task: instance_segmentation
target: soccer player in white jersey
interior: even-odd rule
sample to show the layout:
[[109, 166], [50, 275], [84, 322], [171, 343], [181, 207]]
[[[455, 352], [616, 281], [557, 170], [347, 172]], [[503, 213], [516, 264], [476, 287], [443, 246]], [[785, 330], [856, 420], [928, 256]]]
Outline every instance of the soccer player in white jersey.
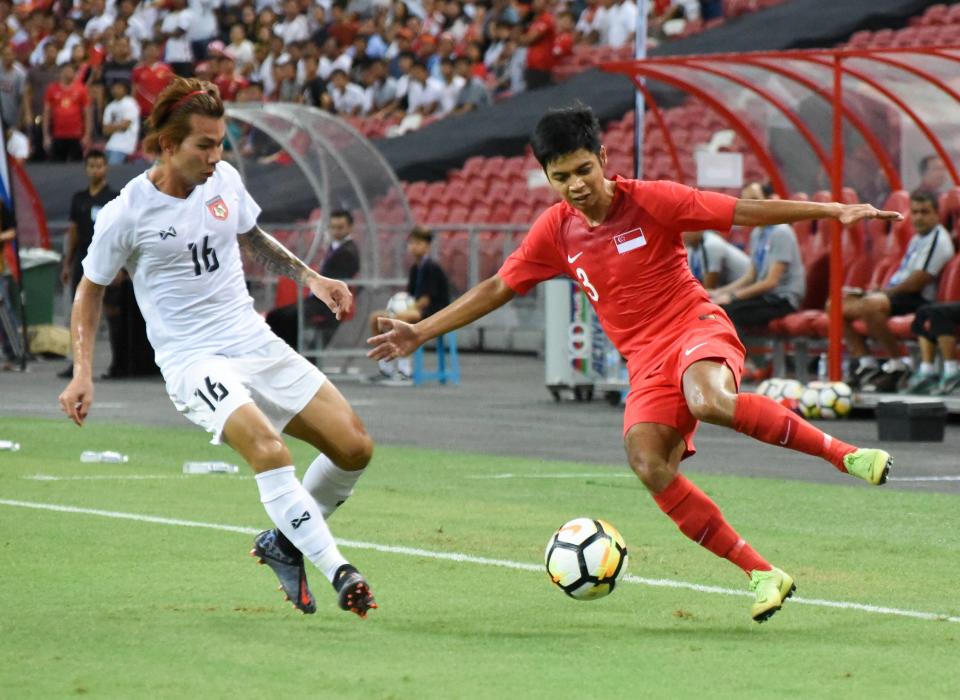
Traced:
[[[274, 334], [255, 310], [245, 286], [240, 254], [241, 248], [269, 268], [306, 286], [340, 318], [351, 310], [353, 299], [344, 282], [319, 276], [256, 224], [260, 210], [233, 167], [221, 160], [225, 131], [224, 108], [215, 86], [198, 80], [175, 79], [157, 98], [144, 148], [159, 157], [154, 167], [130, 181], [99, 214], [72, 311], [74, 378], [60, 396], [61, 408], [81, 427], [89, 413], [94, 395], [91, 366], [104, 289], [123, 266], [129, 271], [168, 392], [177, 410], [212, 434], [212, 443], [226, 442], [247, 461], [255, 472], [262, 504], [276, 527], [257, 536], [252, 553], [274, 570], [293, 605], [306, 614], [317, 609], [306, 579], [303, 556], [320, 568], [337, 592], [339, 606], [363, 617], [377, 605], [366, 581], [340, 554], [325, 519], [348, 498], [372, 455], [373, 443], [353, 409], [324, 375]], [[281, 432], [307, 442], [321, 451], [299, 482]]]

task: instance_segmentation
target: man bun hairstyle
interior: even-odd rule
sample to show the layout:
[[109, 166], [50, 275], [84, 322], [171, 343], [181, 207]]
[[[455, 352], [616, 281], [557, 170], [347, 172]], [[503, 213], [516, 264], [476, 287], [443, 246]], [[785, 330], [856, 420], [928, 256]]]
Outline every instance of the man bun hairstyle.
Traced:
[[160, 143], [161, 136], [176, 144], [180, 144], [189, 134], [191, 129], [190, 115], [196, 114], [207, 117], [220, 118], [225, 114], [224, 106], [217, 88], [214, 84], [196, 79], [177, 77], [161, 92], [147, 121], [148, 134], [144, 140], [143, 147], [145, 151], [158, 156], [162, 151]]
[[577, 101], [569, 107], [551, 110], [538, 122], [531, 140], [532, 150], [541, 167], [546, 168], [550, 162], [581, 149], [585, 149], [599, 156], [601, 147], [599, 123], [591, 108]]

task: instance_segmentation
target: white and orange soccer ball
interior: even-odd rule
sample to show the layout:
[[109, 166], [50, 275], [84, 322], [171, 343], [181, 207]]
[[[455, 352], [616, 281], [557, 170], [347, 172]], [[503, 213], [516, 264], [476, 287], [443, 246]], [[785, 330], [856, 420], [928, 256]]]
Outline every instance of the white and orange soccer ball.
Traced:
[[853, 398], [852, 391], [848, 385], [840, 381], [830, 382], [821, 387], [818, 394], [819, 416], [828, 419], [843, 418], [849, 415], [853, 407]]
[[603, 597], [612, 592], [618, 579], [627, 568], [628, 557], [626, 544], [616, 528], [604, 520], [581, 517], [567, 522], [550, 537], [545, 552], [545, 563], [547, 572], [552, 582], [569, 596], [578, 600], [591, 600]]

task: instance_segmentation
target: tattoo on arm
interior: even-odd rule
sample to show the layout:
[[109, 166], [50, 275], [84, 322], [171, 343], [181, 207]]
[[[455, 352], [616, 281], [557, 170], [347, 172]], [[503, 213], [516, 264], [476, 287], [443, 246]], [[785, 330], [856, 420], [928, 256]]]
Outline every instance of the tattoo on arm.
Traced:
[[238, 236], [240, 247], [256, 260], [265, 266], [268, 270], [287, 277], [305, 286], [313, 273], [308, 266], [272, 236], [263, 230], [258, 225], [249, 231]]

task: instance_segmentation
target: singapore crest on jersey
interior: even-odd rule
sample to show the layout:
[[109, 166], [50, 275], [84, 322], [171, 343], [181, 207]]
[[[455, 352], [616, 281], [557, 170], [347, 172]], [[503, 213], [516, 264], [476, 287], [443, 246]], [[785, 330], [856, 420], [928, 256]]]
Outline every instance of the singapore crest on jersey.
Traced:
[[218, 195], [206, 202], [206, 206], [214, 218], [223, 221], [227, 219], [229, 215], [229, 211], [226, 203], [220, 195]]

